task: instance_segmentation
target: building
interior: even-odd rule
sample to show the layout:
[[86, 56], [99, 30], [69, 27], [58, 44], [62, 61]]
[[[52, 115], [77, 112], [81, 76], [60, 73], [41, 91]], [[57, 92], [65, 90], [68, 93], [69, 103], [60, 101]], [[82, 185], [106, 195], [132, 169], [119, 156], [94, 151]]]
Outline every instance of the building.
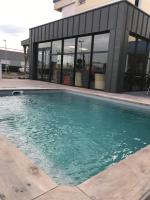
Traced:
[[[62, 17], [66, 17], [80, 13], [88, 10], [92, 9], [109, 4], [114, 3], [120, 0], [53, 0], [54, 4], [54, 9], [58, 11], [62, 12]], [[128, 0], [128, 1], [142, 10], [148, 13], [150, 13], [150, 1], [148, 0]]]
[[24, 54], [21, 52], [19, 52], [7, 49], [8, 50], [0, 49], [0, 64], [2, 67], [3, 71], [8, 70], [8, 69], [13, 72], [17, 72], [19, 69], [20, 68], [24, 68]]
[[30, 29], [29, 46], [30, 79], [47, 81], [55, 83], [80, 87], [102, 90], [109, 92], [116, 92], [133, 91], [146, 90], [149, 84], [150, 64], [150, 16], [136, 6], [129, 2], [124, 0], [125, 1], [118, 1], [112, 4], [107, 5], [56, 21], [36, 27]]

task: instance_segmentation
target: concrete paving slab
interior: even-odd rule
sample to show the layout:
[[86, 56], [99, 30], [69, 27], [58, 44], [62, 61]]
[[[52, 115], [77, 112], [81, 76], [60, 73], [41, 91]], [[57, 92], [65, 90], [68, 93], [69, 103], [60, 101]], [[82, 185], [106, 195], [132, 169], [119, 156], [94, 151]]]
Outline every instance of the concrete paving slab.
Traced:
[[51, 180], [45, 173], [38, 168], [23, 154], [13, 145], [9, 143], [6, 139], [2, 138], [0, 138], [0, 200], [29, 200], [34, 198], [56, 187], [56, 183]]
[[78, 188], [74, 187], [64, 186], [60, 186], [62, 187], [58, 187], [53, 190], [52, 190], [45, 194], [40, 196], [41, 197], [34, 199], [37, 200], [90, 200], [90, 198], [86, 196], [83, 192], [81, 192]]

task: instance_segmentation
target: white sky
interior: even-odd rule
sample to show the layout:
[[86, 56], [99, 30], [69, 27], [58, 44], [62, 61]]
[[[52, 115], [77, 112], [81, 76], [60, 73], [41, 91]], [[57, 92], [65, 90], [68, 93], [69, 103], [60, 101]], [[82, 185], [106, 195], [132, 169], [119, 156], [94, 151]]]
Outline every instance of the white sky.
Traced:
[[0, 47], [4, 47], [5, 45], [4, 40], [8, 41], [7, 42], [7, 48], [20, 49], [22, 49], [21, 44], [20, 45], [21, 40], [27, 39], [29, 36], [29, 28], [53, 21], [58, 19], [61, 18], [61, 13], [54, 11], [53, 1], [51, 0], [0, 0]]

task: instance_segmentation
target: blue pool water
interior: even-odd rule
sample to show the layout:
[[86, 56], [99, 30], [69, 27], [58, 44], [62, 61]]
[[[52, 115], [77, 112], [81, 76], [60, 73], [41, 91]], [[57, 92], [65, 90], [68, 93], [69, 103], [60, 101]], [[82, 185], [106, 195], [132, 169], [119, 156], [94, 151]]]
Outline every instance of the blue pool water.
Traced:
[[126, 105], [90, 98], [68, 93], [58, 92], [53, 92], [48, 94], [29, 95], [19, 96], [12, 96], [0, 97], [0, 133], [7, 136], [12, 141], [38, 165], [43, 169], [60, 184], [78, 184], [124, 158], [150, 143], [150, 111]]

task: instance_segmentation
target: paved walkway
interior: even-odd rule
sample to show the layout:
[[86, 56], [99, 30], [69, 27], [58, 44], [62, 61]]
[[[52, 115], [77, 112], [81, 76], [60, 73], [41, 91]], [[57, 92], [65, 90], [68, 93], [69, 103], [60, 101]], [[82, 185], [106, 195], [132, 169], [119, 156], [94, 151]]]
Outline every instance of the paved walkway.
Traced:
[[[0, 138], [0, 200], [147, 200], [149, 199], [150, 183], [150, 146], [147, 147], [130, 156], [126, 159], [107, 169], [77, 186], [59, 186], [38, 168], [23, 154], [13, 145], [8, 142], [5, 138]], [[75, 88], [37, 81], [21, 80], [2, 80], [0, 83], [0, 90], [19, 89], [65, 89], [86, 94], [91, 94], [108, 98], [150, 105], [150, 101], [149, 98], [138, 97], [126, 94], [114, 94], [79, 88]]]
[[94, 95], [103, 97], [111, 99], [115, 99], [117, 100], [130, 102], [147, 105], [150, 105], [150, 95], [146, 95], [146, 91], [144, 96], [144, 93], [142, 93], [142, 96], [133, 93], [133, 96], [132, 93], [125, 93], [121, 94], [117, 93], [109, 93], [101, 91], [94, 90], [82, 88], [67, 86], [62, 85], [58, 84], [55, 84], [47, 82], [30, 80], [14, 79], [2, 79], [4, 80], [0, 80], [0, 90], [6, 90], [27, 89], [36, 89], [62, 89], [77, 92], [81, 92], [79, 93]]

